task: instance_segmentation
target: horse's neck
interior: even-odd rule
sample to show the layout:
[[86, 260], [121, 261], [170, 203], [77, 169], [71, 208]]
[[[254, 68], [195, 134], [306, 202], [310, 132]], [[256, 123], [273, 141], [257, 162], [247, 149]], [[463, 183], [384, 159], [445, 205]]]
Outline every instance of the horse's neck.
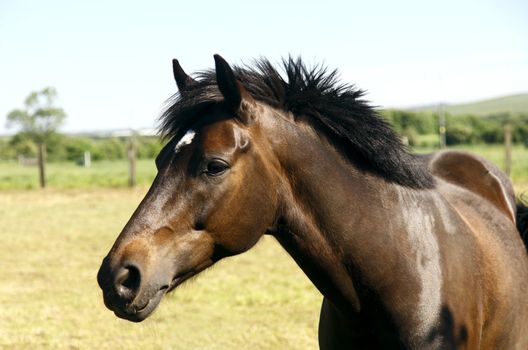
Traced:
[[337, 152], [334, 147], [307, 127], [296, 128], [286, 124], [282, 129], [291, 132], [281, 140], [281, 136], [274, 136], [276, 143], [276, 153], [284, 172], [289, 175], [284, 181], [283, 198], [281, 216], [277, 224], [275, 235], [279, 242], [292, 256], [320, 291], [342, 309], [357, 313], [361, 305], [360, 298], [357, 293], [357, 284], [370, 278], [383, 279], [383, 276], [363, 276], [363, 271], [374, 268], [377, 263], [375, 255], [395, 248], [384, 245], [391, 240], [386, 238], [390, 230], [387, 213], [398, 216], [401, 210], [400, 202], [406, 191], [375, 176], [360, 172]]

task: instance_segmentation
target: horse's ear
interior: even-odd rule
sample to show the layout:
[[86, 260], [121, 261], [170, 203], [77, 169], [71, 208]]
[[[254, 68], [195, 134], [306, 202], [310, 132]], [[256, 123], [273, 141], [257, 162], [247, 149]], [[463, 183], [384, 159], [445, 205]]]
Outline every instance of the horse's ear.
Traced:
[[220, 91], [224, 97], [224, 101], [231, 110], [238, 113], [243, 119], [245, 114], [249, 113], [246, 107], [254, 104], [254, 100], [240, 82], [236, 79], [233, 71], [227, 62], [219, 55], [214, 54], [217, 83]]
[[180, 93], [185, 91], [189, 89], [192, 85], [196, 83], [196, 81], [188, 75], [185, 72], [180, 65], [177, 59], [173, 59], [172, 62], [173, 68], [173, 72], [176, 83]]

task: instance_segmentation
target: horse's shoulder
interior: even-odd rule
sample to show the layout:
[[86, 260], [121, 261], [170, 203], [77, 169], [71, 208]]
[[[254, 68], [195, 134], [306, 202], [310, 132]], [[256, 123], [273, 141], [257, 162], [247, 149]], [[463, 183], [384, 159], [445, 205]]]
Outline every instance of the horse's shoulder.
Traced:
[[503, 212], [513, 221], [515, 214], [515, 198], [512, 185], [507, 176], [492, 163], [479, 156], [466, 152], [449, 150], [434, 153], [427, 157], [429, 162], [429, 166], [434, 176], [450, 183], [464, 188], [486, 199]]

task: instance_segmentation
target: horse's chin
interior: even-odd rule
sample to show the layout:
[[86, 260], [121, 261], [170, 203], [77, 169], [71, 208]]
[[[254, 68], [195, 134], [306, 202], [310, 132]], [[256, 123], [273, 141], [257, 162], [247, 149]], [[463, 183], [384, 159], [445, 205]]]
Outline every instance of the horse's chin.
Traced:
[[158, 291], [154, 296], [147, 301], [141, 304], [139, 303], [134, 303], [127, 305], [124, 309], [116, 308], [113, 309], [115, 315], [120, 318], [130, 321], [135, 322], [140, 322], [144, 320], [150, 316], [155, 310], [158, 306], [166, 292], [167, 292], [167, 288], [163, 288]]

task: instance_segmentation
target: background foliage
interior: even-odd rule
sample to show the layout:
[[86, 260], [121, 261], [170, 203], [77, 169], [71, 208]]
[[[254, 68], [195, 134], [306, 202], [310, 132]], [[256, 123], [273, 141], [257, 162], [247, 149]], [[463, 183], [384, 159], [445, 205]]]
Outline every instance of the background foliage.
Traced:
[[[514, 143], [522, 144], [528, 147], [528, 113], [499, 113], [485, 116], [446, 114], [446, 140], [448, 145], [475, 144], [501, 144], [504, 140], [504, 124], [511, 123], [513, 132], [512, 137]], [[125, 137], [97, 137], [64, 135], [53, 131], [47, 138], [47, 144], [48, 160], [52, 162], [63, 161], [81, 162], [85, 151], [90, 151], [93, 161], [126, 159], [129, 139]], [[380, 114], [391, 123], [397, 132], [406, 137], [411, 146], [420, 147], [438, 147], [439, 143], [438, 132], [438, 113], [425, 111], [391, 110], [383, 110]], [[10, 137], [0, 138], [0, 160], [15, 160], [20, 156], [32, 158], [37, 155], [37, 147], [32, 134], [22, 131]], [[157, 137], [141, 136], [136, 139], [137, 144], [138, 158], [143, 159], [155, 158], [161, 149], [162, 143]]]
[[[54, 133], [49, 136], [47, 144], [48, 160], [52, 162], [65, 161], [82, 162], [85, 151], [89, 151], [93, 161], [108, 160], [117, 160], [126, 158], [129, 139], [125, 137], [106, 137], [70, 136], [57, 133]], [[31, 136], [24, 132], [21, 132], [11, 137], [0, 139], [0, 160], [16, 160], [19, 155], [30, 158], [36, 157], [37, 148], [32, 140]], [[150, 159], [155, 158], [161, 149], [162, 145], [161, 141], [156, 137], [151, 137], [143, 136], [136, 139], [137, 144], [138, 158], [143, 159]]]
[[[522, 143], [528, 147], [528, 113], [499, 113], [482, 116], [471, 114], [453, 115], [446, 112], [446, 142], [448, 145], [471, 144], [479, 143], [494, 144], [502, 143], [504, 140], [504, 126], [507, 122], [512, 125], [512, 137], [514, 143]], [[438, 137], [428, 137], [426, 136], [438, 134], [439, 122], [438, 112], [424, 111], [392, 110], [386, 110], [381, 112], [384, 117], [392, 124], [399, 133], [407, 138], [411, 146], [427, 147], [430, 146], [438, 146], [439, 141]]]

